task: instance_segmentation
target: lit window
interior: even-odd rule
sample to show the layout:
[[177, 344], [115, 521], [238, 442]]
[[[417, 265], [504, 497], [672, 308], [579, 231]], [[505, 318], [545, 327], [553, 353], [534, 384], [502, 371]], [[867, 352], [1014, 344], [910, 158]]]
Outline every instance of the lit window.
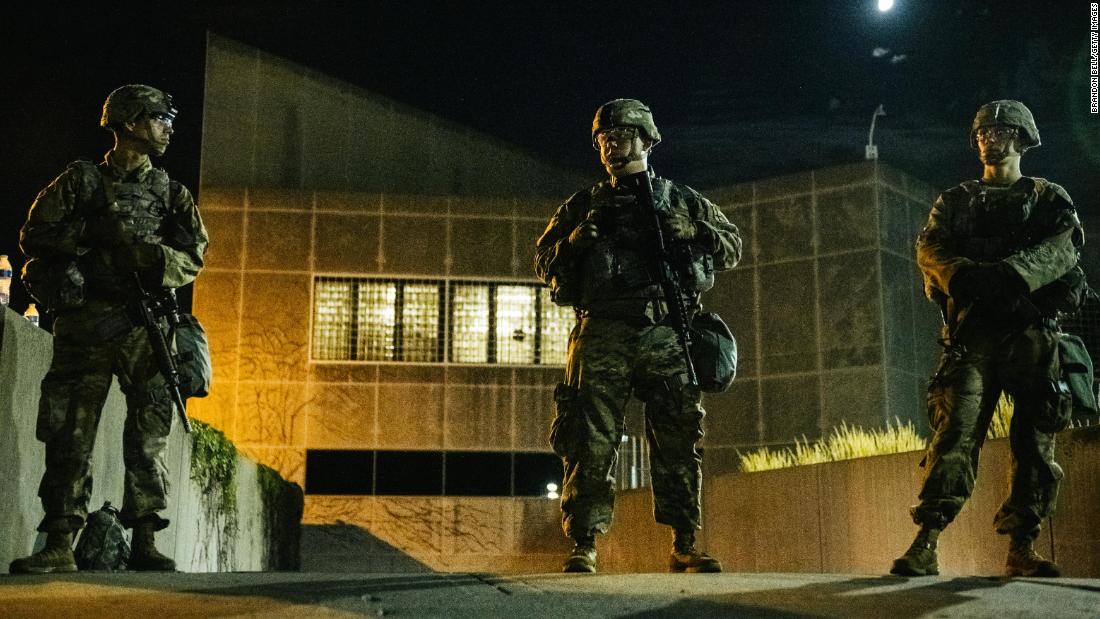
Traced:
[[496, 286], [496, 361], [500, 363], [513, 364], [531, 364], [535, 363], [536, 321], [536, 309], [535, 305], [536, 289], [530, 286], [513, 286]]
[[561, 365], [565, 360], [569, 332], [576, 320], [572, 309], [555, 306], [550, 300], [548, 289], [536, 284], [433, 280], [394, 280], [388, 279], [319, 277], [315, 280], [312, 360], [523, 365]]
[[325, 360], [350, 359], [350, 338], [352, 323], [352, 283], [345, 281], [331, 281], [319, 280], [315, 287], [315, 308], [313, 324], [313, 359]]
[[356, 342], [357, 360], [395, 360], [394, 332], [396, 323], [395, 301], [397, 297], [397, 288], [394, 282], [359, 282], [358, 287], [358, 325]]
[[401, 359], [406, 361], [427, 362], [438, 361], [440, 357], [440, 287], [439, 283], [417, 284], [408, 283], [403, 286], [402, 318], [401, 345]]
[[489, 287], [484, 285], [455, 285], [453, 291], [451, 316], [452, 320], [452, 338], [451, 361], [459, 363], [488, 363], [489, 325], [490, 312], [489, 303]]

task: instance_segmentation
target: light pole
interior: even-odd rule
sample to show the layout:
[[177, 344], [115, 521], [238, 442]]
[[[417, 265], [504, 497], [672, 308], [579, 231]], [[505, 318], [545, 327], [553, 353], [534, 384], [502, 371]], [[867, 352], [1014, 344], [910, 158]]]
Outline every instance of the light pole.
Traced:
[[874, 144], [873, 139], [876, 121], [877, 117], [886, 115], [886, 114], [883, 104], [879, 104], [872, 116], [869, 134], [868, 142], [865, 148], [865, 160], [878, 160], [878, 154], [877, 145]]

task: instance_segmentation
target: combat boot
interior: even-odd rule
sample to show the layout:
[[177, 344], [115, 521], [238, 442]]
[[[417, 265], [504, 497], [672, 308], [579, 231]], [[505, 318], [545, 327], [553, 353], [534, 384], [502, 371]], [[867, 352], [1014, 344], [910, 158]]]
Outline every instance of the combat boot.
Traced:
[[939, 574], [936, 548], [940, 529], [928, 527], [922, 527], [908, 550], [900, 557], [894, 561], [890, 573], [905, 576], [916, 576], [935, 575]]
[[568, 573], [592, 573], [596, 572], [596, 559], [597, 555], [594, 537], [577, 538], [574, 549], [563, 565], [562, 571]]
[[174, 560], [160, 553], [155, 547], [153, 523], [142, 523], [134, 526], [130, 558], [128, 562], [128, 569], [136, 571], [175, 571], [176, 566]]
[[1011, 539], [1006, 562], [1006, 576], [1011, 577], [1059, 577], [1061, 573], [1060, 568], [1052, 561], [1045, 559], [1034, 550], [1032, 537], [1015, 537]]
[[42, 550], [27, 557], [14, 560], [10, 565], [9, 570], [11, 574], [39, 574], [73, 572], [78, 570], [72, 548], [73, 533], [69, 532], [48, 532], [45, 546]]
[[703, 552], [695, 548], [695, 535], [693, 530], [689, 532], [676, 532], [673, 547], [669, 561], [669, 571], [675, 573], [716, 573], [722, 571], [721, 563]]

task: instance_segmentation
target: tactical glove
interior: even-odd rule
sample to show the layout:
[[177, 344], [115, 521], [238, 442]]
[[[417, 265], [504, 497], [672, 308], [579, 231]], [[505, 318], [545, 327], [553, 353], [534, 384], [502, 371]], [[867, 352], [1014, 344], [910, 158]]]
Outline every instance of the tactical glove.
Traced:
[[570, 245], [577, 249], [584, 249], [594, 244], [601, 234], [597, 223], [598, 215], [597, 211], [593, 210], [588, 213], [587, 218], [582, 222], [572, 231], [567, 239]]
[[662, 229], [667, 240], [672, 241], [694, 241], [698, 232], [699, 226], [688, 217], [680, 214], [674, 214], [664, 219], [661, 223]]
[[1008, 301], [1028, 292], [1027, 284], [1012, 267], [1002, 261], [992, 263], [982, 263], [961, 267], [949, 281], [949, 293], [959, 306], [966, 306], [976, 301], [981, 301], [987, 304], [995, 304]]
[[118, 270], [137, 272], [144, 271], [161, 266], [163, 259], [163, 252], [160, 245], [142, 243], [116, 248], [112, 253], [112, 263]]

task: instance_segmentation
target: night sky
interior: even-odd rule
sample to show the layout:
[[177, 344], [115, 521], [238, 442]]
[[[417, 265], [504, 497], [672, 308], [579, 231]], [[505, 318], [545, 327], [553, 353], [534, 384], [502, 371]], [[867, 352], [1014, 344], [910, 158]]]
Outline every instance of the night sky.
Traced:
[[[19, 18], [10, 13], [1, 24], [4, 157], [0, 198], [0, 248], [19, 268], [18, 229], [35, 194], [76, 157], [98, 160], [110, 145], [109, 134], [97, 127], [101, 105], [108, 91], [124, 83], [144, 82], [172, 92], [181, 111], [170, 151], [158, 164], [196, 191], [198, 182], [205, 36], [208, 29], [378, 93], [516, 143], [551, 161], [597, 178], [601, 172], [587, 133], [592, 114], [601, 102], [626, 95], [650, 103], [665, 139], [650, 161], [661, 174], [700, 187], [861, 160], [871, 114], [879, 102], [887, 109], [875, 132], [881, 160], [943, 188], [981, 172], [965, 140], [976, 106], [994, 98], [1021, 98], [1036, 114], [1044, 145], [1023, 158], [1024, 173], [1048, 177], [1066, 186], [1087, 221], [1100, 198], [1100, 117], [1088, 114], [1088, 1], [1045, 3], [983, 0], [899, 1], [890, 13], [878, 13], [874, 0], [787, 2], [672, 2], [595, 3], [510, 3], [475, 3], [357, 2], [102, 3], [113, 8], [23, 8]], [[21, 311], [28, 299], [16, 283], [12, 305]]]

